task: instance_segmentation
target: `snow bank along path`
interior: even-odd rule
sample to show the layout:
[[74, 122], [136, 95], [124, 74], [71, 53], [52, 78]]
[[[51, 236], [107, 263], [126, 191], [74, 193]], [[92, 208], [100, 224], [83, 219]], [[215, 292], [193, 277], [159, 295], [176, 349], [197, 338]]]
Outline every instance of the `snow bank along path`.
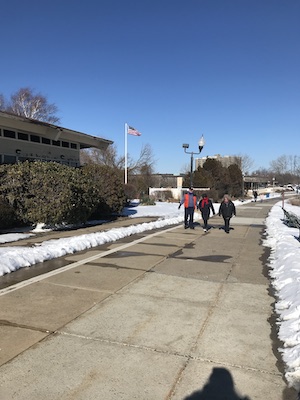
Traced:
[[174, 217], [157, 219], [157, 221], [134, 225], [124, 228], [117, 228], [106, 231], [65, 238], [57, 239], [46, 241], [39, 245], [35, 245], [31, 247], [6, 247], [0, 248], [0, 255], [1, 261], [0, 272], [0, 276], [15, 271], [20, 268], [27, 267], [38, 263], [56, 258], [101, 245], [118, 240], [131, 235], [164, 227], [170, 225], [178, 224], [183, 222], [183, 216], [178, 216]]

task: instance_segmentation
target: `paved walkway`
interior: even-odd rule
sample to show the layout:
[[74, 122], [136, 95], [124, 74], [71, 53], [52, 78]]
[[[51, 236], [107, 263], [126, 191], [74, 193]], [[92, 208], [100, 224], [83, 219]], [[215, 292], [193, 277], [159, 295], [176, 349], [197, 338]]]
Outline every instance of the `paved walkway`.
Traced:
[[237, 208], [238, 217], [232, 219], [232, 229], [229, 235], [219, 228], [222, 221], [218, 216], [209, 220], [214, 227], [205, 235], [199, 225], [193, 230], [184, 230], [182, 226], [136, 236], [82, 253], [65, 257], [64, 267], [14, 287], [0, 290], [0, 396], [1, 400], [179, 400], [237, 400], [246, 398], [253, 400], [296, 400], [295, 392], [287, 388], [283, 378], [283, 370], [276, 349], [278, 345], [275, 332], [273, 309], [274, 298], [271, 296], [266, 265], [268, 250], [263, 247], [261, 241], [264, 230], [264, 220], [274, 200], [263, 203], [249, 204]]

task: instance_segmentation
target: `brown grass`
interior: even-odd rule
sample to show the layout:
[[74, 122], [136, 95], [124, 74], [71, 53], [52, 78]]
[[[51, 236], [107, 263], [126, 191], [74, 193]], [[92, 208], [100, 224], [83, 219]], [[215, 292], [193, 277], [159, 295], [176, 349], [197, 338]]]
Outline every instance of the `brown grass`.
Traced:
[[289, 201], [290, 203], [291, 204], [295, 206], [300, 206], [300, 198], [298, 197], [296, 198], [289, 199], [291, 200]]

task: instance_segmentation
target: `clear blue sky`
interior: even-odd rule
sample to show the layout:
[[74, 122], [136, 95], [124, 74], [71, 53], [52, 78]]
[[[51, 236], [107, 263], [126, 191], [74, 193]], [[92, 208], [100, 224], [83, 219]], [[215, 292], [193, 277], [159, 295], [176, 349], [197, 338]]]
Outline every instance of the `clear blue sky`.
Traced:
[[10, 0], [1, 5], [0, 29], [1, 37], [0, 92], [7, 97], [22, 87], [30, 87], [46, 96], [50, 102], [57, 105], [62, 126], [112, 140], [116, 143], [119, 153], [124, 155], [124, 122], [128, 123], [143, 133], [141, 137], [128, 136], [128, 153], [136, 158], [143, 144], [150, 143], [156, 160], [155, 171], [163, 173], [180, 173], [191, 158], [183, 152], [182, 143], [189, 143], [191, 151], [197, 151], [197, 143], [203, 133], [206, 144], [200, 156], [246, 154], [254, 160], [253, 169], [268, 167], [270, 162], [282, 155], [300, 155], [300, 0], [54, 0], [50, 1], [32, 0]]

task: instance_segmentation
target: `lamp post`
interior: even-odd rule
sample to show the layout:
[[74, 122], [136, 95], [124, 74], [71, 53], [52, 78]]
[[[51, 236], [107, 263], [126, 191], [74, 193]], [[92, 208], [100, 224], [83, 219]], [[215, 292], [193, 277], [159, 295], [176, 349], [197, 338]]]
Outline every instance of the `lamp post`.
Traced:
[[203, 148], [205, 143], [204, 136], [202, 135], [198, 143], [199, 152], [190, 152], [186, 150], [189, 148], [189, 144], [183, 144], [182, 147], [184, 148], [184, 152], [191, 155], [191, 159], [190, 174], [190, 185], [192, 188], [193, 184], [193, 160], [194, 154], [200, 154]]
[[245, 198], [245, 176], [243, 172], [242, 174], [242, 202], [244, 202]]

